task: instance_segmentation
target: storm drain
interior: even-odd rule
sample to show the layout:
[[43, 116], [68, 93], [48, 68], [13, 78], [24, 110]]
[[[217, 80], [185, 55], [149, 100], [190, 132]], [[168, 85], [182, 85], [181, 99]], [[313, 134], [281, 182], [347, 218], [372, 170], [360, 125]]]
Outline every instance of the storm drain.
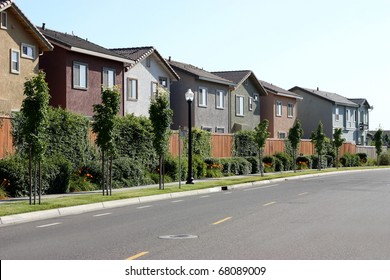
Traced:
[[194, 239], [199, 237], [197, 235], [185, 234], [177, 234], [175, 235], [169, 235], [159, 236], [159, 239], [170, 239], [174, 240], [189, 239]]

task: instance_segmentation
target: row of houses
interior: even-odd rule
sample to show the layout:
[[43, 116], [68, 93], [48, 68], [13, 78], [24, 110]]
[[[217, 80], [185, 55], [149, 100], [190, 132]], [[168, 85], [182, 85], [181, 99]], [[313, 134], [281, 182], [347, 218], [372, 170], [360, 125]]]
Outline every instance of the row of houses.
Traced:
[[149, 105], [156, 92], [158, 86], [165, 87], [170, 93], [170, 104], [174, 113], [172, 129], [187, 126], [187, 105], [184, 95], [189, 88], [195, 93], [192, 114], [193, 126], [212, 132], [221, 133], [232, 133], [246, 129], [254, 129], [263, 118], [269, 120], [270, 137], [282, 139], [288, 137], [288, 132], [297, 118], [301, 120], [305, 133], [304, 138], [308, 138], [321, 119], [324, 126], [324, 131], [331, 139], [334, 129], [342, 128], [347, 141], [362, 145], [367, 143], [369, 112], [372, 108], [365, 98], [349, 99], [337, 94], [315, 89], [309, 89], [297, 86], [287, 90], [260, 79], [251, 70], [235, 71], [207, 71], [202, 68], [186, 63], [164, 58], [154, 47], [139, 47], [108, 49], [75, 35], [48, 29], [44, 24], [38, 27], [31, 23], [26, 16], [13, 1], [0, 0], [0, 40], [1, 44], [0, 53], [0, 111], [6, 114], [20, 110], [23, 97], [23, 86], [25, 81], [40, 69], [45, 72], [51, 95], [51, 106], [64, 108], [89, 117], [93, 116], [93, 105], [101, 102], [101, 87], [119, 86], [121, 97], [121, 115], [131, 114], [148, 116]]

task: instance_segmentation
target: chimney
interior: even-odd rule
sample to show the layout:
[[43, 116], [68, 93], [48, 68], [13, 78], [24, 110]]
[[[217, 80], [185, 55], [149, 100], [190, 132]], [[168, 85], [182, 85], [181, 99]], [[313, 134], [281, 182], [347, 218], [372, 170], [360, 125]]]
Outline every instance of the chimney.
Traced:
[[45, 30], [46, 23], [42, 23], [42, 29]]
[[317, 87], [317, 91], [319, 91], [319, 87]]
[[171, 57], [170, 55], [168, 61], [170, 62], [171, 61]]

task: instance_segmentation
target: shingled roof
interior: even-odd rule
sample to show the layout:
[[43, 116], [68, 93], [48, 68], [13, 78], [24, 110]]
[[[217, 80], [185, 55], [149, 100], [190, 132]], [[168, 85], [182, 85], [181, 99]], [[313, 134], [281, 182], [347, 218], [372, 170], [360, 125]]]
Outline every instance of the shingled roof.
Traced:
[[367, 100], [364, 98], [349, 98], [349, 100], [359, 105], [360, 106], [367, 105], [365, 106], [371, 107]]
[[358, 107], [358, 105], [347, 98], [338, 94], [324, 91], [320, 91], [319, 89], [312, 89], [300, 87], [296, 86], [288, 91], [292, 91], [296, 89], [305, 91], [305, 92], [319, 97], [327, 100], [335, 104], [343, 105], [353, 107]]
[[173, 67], [175, 67], [187, 73], [197, 77], [199, 80], [203, 80], [212, 82], [226, 85], [231, 86], [235, 86], [235, 83], [230, 80], [226, 79], [207, 71], [192, 65], [184, 63], [171, 60], [167, 60], [168, 63]]
[[176, 72], [174, 70], [167, 62], [159, 53], [154, 47], [150, 46], [146, 47], [142, 47], [124, 48], [120, 48], [110, 49], [113, 51], [118, 54], [134, 61], [134, 62], [133, 66], [142, 61], [154, 53], [158, 57], [161, 62], [161, 66], [167, 70], [169, 72], [171, 72], [172, 76], [174, 79], [179, 80], [180, 78]]
[[39, 46], [42, 51], [51, 51], [53, 48], [52, 44], [46, 39], [40, 31], [41, 30], [37, 29], [27, 17], [12, 0], [6, 0], [8, 1], [0, 0], [0, 10], [1, 12], [9, 9], [10, 12], [14, 14], [18, 21], [25, 27], [25, 31], [31, 35], [37, 42]]
[[294, 98], [301, 100], [303, 99], [302, 96], [299, 95], [295, 93], [284, 89], [267, 82], [260, 80], [260, 82], [263, 86], [265, 88], [269, 91], [276, 95], [279, 95]]
[[44, 28], [38, 28], [44, 35], [52, 44], [60, 46], [71, 51], [77, 52], [108, 59], [121, 62], [128, 63], [134, 63], [134, 61], [129, 59], [110, 50], [98, 45], [91, 42], [86, 39], [81, 38], [73, 34], [64, 33], [57, 31]]

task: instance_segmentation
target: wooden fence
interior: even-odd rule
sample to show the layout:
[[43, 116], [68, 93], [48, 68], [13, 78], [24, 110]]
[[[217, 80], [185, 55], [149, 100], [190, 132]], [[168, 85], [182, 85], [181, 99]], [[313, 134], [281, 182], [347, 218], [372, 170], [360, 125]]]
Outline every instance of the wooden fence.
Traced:
[[0, 158], [2, 158], [10, 154], [14, 153], [13, 141], [11, 133], [12, 129], [11, 118], [9, 117], [1, 117], [0, 120]]

